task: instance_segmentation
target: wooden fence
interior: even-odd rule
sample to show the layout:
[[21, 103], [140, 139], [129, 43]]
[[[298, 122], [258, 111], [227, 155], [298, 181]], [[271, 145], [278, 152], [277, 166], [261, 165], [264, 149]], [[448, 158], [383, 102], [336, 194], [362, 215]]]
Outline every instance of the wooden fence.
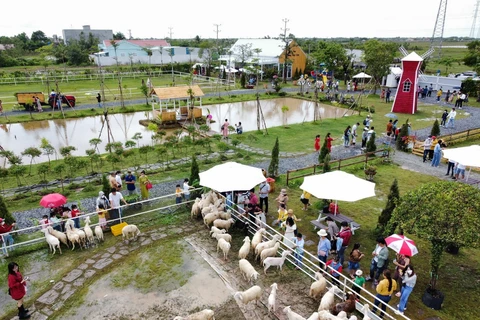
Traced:
[[[339, 170], [342, 168], [358, 164], [364, 164], [365, 168], [368, 164], [368, 162], [374, 160], [378, 159], [378, 157], [374, 157], [372, 156], [381, 153], [381, 158], [390, 159], [390, 150], [391, 149], [387, 148], [356, 156], [335, 160], [328, 162], [332, 170], [336, 169]], [[317, 174], [322, 172], [323, 163], [301, 168], [287, 171], [286, 184], [289, 185], [289, 181], [308, 176]], [[310, 172], [304, 173], [297, 175], [292, 175], [296, 172], [304, 171], [306, 170], [311, 170]]]
[[[480, 138], [480, 128], [475, 128], [477, 129], [471, 129], [464, 131], [459, 132], [441, 136], [438, 137], [438, 139], [441, 139], [448, 144], [452, 144], [463, 141], [473, 138]], [[412, 151], [412, 153], [416, 155], [423, 156], [424, 149], [423, 148], [423, 140], [422, 142], [418, 141], [417, 140]]]

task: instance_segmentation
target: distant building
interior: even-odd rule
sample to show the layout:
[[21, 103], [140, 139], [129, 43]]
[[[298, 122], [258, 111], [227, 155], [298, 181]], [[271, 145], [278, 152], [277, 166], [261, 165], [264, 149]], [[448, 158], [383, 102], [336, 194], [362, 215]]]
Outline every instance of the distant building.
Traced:
[[354, 50], [349, 49], [345, 49], [346, 55], [350, 57], [351, 57], [351, 61], [354, 68], [359, 68], [364, 69], [366, 68], [366, 64], [363, 61], [364, 52], [363, 50], [353, 49]]
[[101, 42], [105, 40], [109, 40], [113, 39], [113, 31], [111, 30], [95, 30], [90, 28], [90, 25], [85, 25], [84, 24], [83, 29], [66, 29], [62, 30], [63, 38], [64, 43], [67, 44], [69, 41], [74, 40], [80, 40], [80, 37], [82, 33], [86, 38], [91, 34], [95, 37]]
[[0, 51], [9, 50], [7, 49], [12, 49], [16, 46], [13, 44], [0, 44]]

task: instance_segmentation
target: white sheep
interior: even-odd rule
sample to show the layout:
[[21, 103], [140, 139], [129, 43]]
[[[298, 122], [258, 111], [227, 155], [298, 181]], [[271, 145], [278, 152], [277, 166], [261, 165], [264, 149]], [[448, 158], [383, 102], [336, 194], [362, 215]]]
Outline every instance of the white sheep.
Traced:
[[252, 281], [255, 282], [257, 281], [259, 274], [250, 263], [248, 260], [244, 259], [239, 259], [239, 264], [240, 270], [245, 280], [249, 281], [251, 283]]
[[269, 296], [268, 299], [268, 311], [270, 312], [273, 310], [274, 313], [276, 310], [276, 295], [277, 287], [278, 289], [277, 283], [273, 283], [270, 287], [271, 287], [271, 291]]
[[353, 315], [351, 316], [349, 316], [351, 317], [347, 319], [349, 320], [358, 320], [357, 316]]
[[128, 225], [122, 228], [122, 236], [124, 241], [127, 240], [125, 241], [131, 240], [132, 236], [135, 241], [140, 234], [140, 232], [137, 226], [132, 224], [130, 225]]
[[104, 237], [102, 228], [100, 226], [96, 226], [94, 230], [96, 238], [98, 242], [103, 241], [104, 241]]
[[213, 233], [219, 233], [223, 234], [227, 232], [226, 231], [225, 229], [220, 229], [214, 226], [211, 227], [210, 236], [211, 234], [213, 238]]
[[297, 313], [296, 313], [293, 311], [292, 311], [290, 306], [288, 306], [284, 308], [283, 311], [287, 316], [287, 319], [290, 320], [306, 320], [306, 319]]
[[205, 309], [201, 311], [187, 316], [186, 317], [178, 316], [173, 319], [175, 320], [215, 320], [214, 315], [214, 311], [209, 309]]
[[86, 240], [89, 241], [87, 242], [93, 244], [94, 242], [94, 238], [92, 230], [90, 226], [90, 219], [88, 215], [85, 219], [84, 231], [86, 236]]
[[369, 315], [370, 311], [370, 307], [369, 304], [365, 303], [361, 310], [361, 311], [364, 315], [363, 320], [372, 320], [372, 319]]
[[56, 237], [59, 241], [67, 246], [67, 248], [69, 248], [68, 241], [66, 234], [62, 232], [56, 231], [58, 230], [53, 229], [53, 227], [49, 226], [48, 225], [47, 229], [50, 234]]
[[215, 219], [217, 220], [213, 221], [214, 226], [218, 228], [225, 229], [228, 233], [228, 231], [232, 225], [233, 225], [235, 221], [233, 219], [225, 220], [219, 219]]
[[347, 315], [348, 314], [344, 311], [340, 311], [337, 315], [338, 318], [341, 319], [348, 320]]
[[204, 220], [204, 223], [207, 227], [208, 228], [210, 224], [219, 218], [220, 216], [218, 212], [212, 212], [207, 214], [206, 214], [203, 220]]
[[[78, 243], [80, 247], [85, 246], [86, 238], [85, 232], [81, 230], [74, 227], [74, 221], [70, 219], [66, 221], [65, 226], [66, 230], [70, 229], [70, 231], [74, 233], [78, 236], [79, 240]], [[68, 231], [67, 233], [67, 239], [68, 237]]]
[[282, 252], [282, 256], [280, 257], [268, 257], [263, 261], [264, 269], [264, 273], [266, 276], [266, 273], [267, 269], [271, 266], [276, 266], [281, 272], [284, 263], [287, 256], [293, 252], [291, 251], [286, 250]]
[[314, 312], [307, 320], [317, 320], [319, 319], [319, 315], [318, 312]]
[[318, 310], [319, 312], [323, 310], [327, 310], [327, 311], [334, 305], [334, 301], [335, 293], [338, 292], [339, 292], [339, 290], [337, 286], [332, 286], [324, 295], [321, 300]]
[[207, 214], [213, 212], [218, 211], [216, 207], [214, 205], [211, 205], [204, 207], [201, 209], [201, 213], [203, 217]]
[[252, 249], [256, 249], [256, 246], [261, 242], [262, 238], [262, 236], [266, 234], [266, 230], [263, 228], [259, 228], [261, 229], [257, 230], [253, 237], [251, 242], [252, 248]]
[[230, 243], [231, 243], [232, 239], [232, 236], [230, 234], [214, 233], [212, 234], [212, 238], [218, 239], [217, 240], [221, 238]]
[[216, 199], [218, 200], [214, 201], [214, 206], [218, 208], [219, 207], [224, 203], [223, 200], [224, 199]]
[[217, 209], [219, 211], [225, 211], [225, 204], [222, 204], [218, 206]]
[[242, 246], [239, 251], [238, 255], [239, 259], [245, 259], [248, 255], [250, 251], [250, 238], [247, 236], [246, 236], [243, 241], [244, 242]]
[[66, 234], [68, 239], [72, 245], [72, 252], [75, 248], [75, 243], [77, 243], [81, 249], [81, 244], [79, 235], [74, 232], [71, 228], [67, 227], [66, 230]]
[[272, 248], [268, 248], [263, 250], [260, 255], [260, 259], [263, 265], [263, 261], [268, 257], [275, 257], [279, 249], [280, 245], [280, 244], [278, 241]]
[[316, 281], [312, 283], [310, 288], [309, 295], [311, 297], [315, 299], [318, 299], [323, 292], [325, 291], [327, 284], [326, 280], [320, 272], [315, 272], [315, 277]]
[[322, 310], [318, 311], [318, 319], [323, 320], [343, 320], [347, 319], [346, 317], [346, 313], [342, 314], [342, 317], [336, 316], [330, 313], [329, 311], [325, 310]]
[[227, 260], [227, 256], [231, 247], [230, 243], [229, 243], [225, 240], [221, 238], [219, 238], [217, 244], [217, 254], [219, 249], [223, 250], [222, 251], [224, 256], [224, 260]]
[[191, 217], [198, 217], [201, 213], [201, 206], [200, 208], [199, 203], [201, 200], [200, 198], [196, 198], [192, 206], [191, 213]]
[[255, 259], [257, 259], [260, 257], [261, 253], [264, 249], [271, 248], [279, 241], [281, 240], [281, 236], [279, 235], [274, 235], [272, 239], [268, 241], [260, 243], [256, 246], [255, 251]]
[[260, 287], [256, 285], [242, 292], [237, 292], [234, 294], [234, 298], [240, 300], [243, 304], [247, 304], [251, 301], [255, 300], [255, 304], [257, 304], [258, 300], [260, 300], [260, 299], [262, 295], [262, 291]]
[[58, 238], [49, 233], [47, 229], [42, 229], [41, 231], [45, 234], [46, 242], [48, 243], [49, 247], [49, 248], [52, 252], [52, 254], [55, 254], [56, 250], [55, 249], [56, 246], [59, 250], [61, 255], [62, 253], [60, 246], [60, 242]]
[[225, 211], [221, 211], [219, 212], [220, 218], [224, 220], [228, 220], [231, 219], [231, 210], [227, 210], [225, 213]]

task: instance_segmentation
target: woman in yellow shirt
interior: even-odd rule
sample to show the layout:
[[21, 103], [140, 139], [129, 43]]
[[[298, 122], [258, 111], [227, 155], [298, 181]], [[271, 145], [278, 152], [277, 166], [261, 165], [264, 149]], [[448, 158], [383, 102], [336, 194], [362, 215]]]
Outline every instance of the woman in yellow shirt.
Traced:
[[288, 215], [285, 204], [280, 204], [280, 206], [278, 210], [278, 218], [272, 222], [272, 226], [275, 226], [276, 224], [280, 224], [286, 220], [288, 216]]
[[306, 191], [303, 191], [301, 198], [301, 202], [302, 202], [304, 206], [305, 207], [301, 209], [303, 210], [307, 210], [310, 205], [309, 201], [311, 196], [311, 194]]
[[375, 315], [377, 308], [381, 301], [385, 303], [381, 305], [382, 311], [379, 318], [383, 318], [384, 314], [386, 310], [386, 304], [388, 304], [391, 299], [393, 292], [397, 290], [397, 282], [392, 279], [391, 275], [391, 271], [387, 269], [383, 273], [384, 279], [380, 281], [376, 288], [377, 294], [374, 302], [374, 306], [372, 311]]

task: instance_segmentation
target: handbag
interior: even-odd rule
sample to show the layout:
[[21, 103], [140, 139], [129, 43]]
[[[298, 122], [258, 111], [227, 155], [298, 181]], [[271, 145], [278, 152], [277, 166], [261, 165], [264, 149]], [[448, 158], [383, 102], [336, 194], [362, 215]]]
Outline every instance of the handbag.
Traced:
[[146, 185], [146, 189], [149, 190], [153, 188], [153, 186], [151, 182], [147, 182]]

